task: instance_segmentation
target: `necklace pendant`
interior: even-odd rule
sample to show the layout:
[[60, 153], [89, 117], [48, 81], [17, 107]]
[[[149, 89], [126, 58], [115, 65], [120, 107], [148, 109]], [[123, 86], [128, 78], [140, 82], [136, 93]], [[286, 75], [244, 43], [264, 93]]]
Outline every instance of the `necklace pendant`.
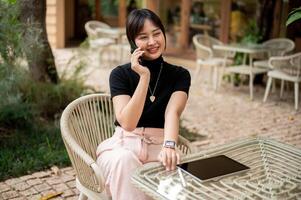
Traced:
[[150, 97], [150, 101], [153, 102], [155, 101], [155, 96], [151, 95]]

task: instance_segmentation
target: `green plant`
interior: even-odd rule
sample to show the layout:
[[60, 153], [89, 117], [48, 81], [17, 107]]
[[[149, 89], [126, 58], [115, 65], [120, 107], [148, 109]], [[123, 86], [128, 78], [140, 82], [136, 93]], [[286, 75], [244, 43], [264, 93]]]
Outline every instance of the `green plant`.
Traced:
[[262, 38], [262, 34], [259, 29], [257, 25], [256, 20], [250, 20], [247, 27], [245, 31], [245, 33], [240, 42], [240, 43], [245, 44], [255, 44], [259, 42]]
[[[76, 57], [72, 57], [67, 67], [61, 74], [60, 79], [60, 83], [56, 84], [48, 82], [38, 82], [33, 80], [29, 70], [28, 63], [23, 53], [27, 47], [23, 41], [22, 35], [23, 27], [31, 34], [30, 28], [37, 29], [37, 27], [24, 27], [18, 18], [18, 9], [17, 4], [11, 4], [6, 1], [0, 0], [0, 10], [5, 9], [7, 12], [0, 12], [0, 114], [0, 144], [1, 148], [0, 159], [0, 181], [10, 177], [14, 177], [30, 173], [47, 168], [53, 165], [65, 166], [70, 164], [66, 151], [61, 138], [58, 123], [62, 110], [66, 107], [68, 103], [82, 95], [96, 91], [84, 85], [85, 77], [82, 73], [86, 64], [85, 58], [76, 53]], [[37, 41], [33, 38], [26, 38], [31, 43]]]
[[287, 21], [286, 22], [286, 26], [287, 26], [296, 21], [301, 19], [301, 7], [297, 8], [296, 8], [291, 11], [288, 15]]

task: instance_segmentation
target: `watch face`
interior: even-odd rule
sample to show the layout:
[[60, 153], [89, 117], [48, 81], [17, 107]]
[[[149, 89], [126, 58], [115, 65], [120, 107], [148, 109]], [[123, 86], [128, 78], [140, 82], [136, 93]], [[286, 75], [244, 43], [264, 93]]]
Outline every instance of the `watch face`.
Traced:
[[175, 148], [175, 141], [165, 141], [164, 147], [171, 148]]

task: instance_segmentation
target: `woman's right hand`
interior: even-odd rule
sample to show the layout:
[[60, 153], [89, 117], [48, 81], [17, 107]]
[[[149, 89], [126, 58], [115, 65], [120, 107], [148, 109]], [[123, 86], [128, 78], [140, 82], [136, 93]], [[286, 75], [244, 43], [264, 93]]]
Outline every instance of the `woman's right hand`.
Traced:
[[140, 77], [145, 75], [150, 76], [150, 72], [148, 68], [143, 66], [139, 63], [139, 58], [143, 55], [144, 51], [143, 52], [139, 46], [133, 53], [131, 57], [131, 69], [137, 73]]

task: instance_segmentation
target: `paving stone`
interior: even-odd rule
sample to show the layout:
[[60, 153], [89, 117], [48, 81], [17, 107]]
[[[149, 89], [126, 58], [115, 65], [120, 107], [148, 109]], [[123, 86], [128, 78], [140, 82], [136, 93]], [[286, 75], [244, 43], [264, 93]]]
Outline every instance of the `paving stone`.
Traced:
[[1, 194], [1, 195], [3, 199], [4, 200], [15, 198], [20, 196], [17, 191], [11, 190], [12, 191], [8, 191]]
[[48, 190], [51, 188], [48, 184], [44, 183], [41, 184], [33, 186], [38, 192], [40, 192]]
[[26, 183], [26, 182], [23, 182], [16, 184], [12, 186], [15, 190], [19, 191], [23, 191], [30, 188], [31, 186]]
[[57, 192], [55, 191], [51, 188], [49, 189], [41, 192], [39, 193], [43, 196], [47, 196], [51, 194], [55, 194]]
[[21, 195], [26, 196], [30, 196], [34, 195], [38, 193], [38, 191], [32, 187], [33, 188], [26, 189], [28, 190], [20, 191], [20, 193]]
[[4, 182], [9, 185], [14, 185], [18, 183], [22, 182], [22, 179], [18, 178], [11, 178], [13, 179], [9, 179]]
[[64, 174], [59, 178], [62, 180], [64, 181], [62, 182], [66, 182], [70, 181], [75, 180], [75, 177], [70, 175], [66, 175]]
[[19, 197], [10, 199], [11, 200], [23, 200], [27, 198], [25, 197]]
[[57, 184], [62, 183], [62, 181], [59, 177], [55, 176], [56, 177], [52, 177], [48, 179], [45, 179], [45, 180], [49, 185], [53, 185]]
[[64, 190], [62, 195], [61, 196], [65, 198], [68, 197], [74, 196], [76, 194], [72, 191], [74, 190], [68, 189], [66, 190]]
[[62, 172], [73, 171], [73, 168], [71, 167], [66, 167], [61, 169]]
[[26, 175], [19, 178], [22, 180], [25, 181], [32, 179], [33, 179], [37, 178], [32, 175]]
[[38, 178], [41, 178], [51, 176], [51, 171], [40, 171], [42, 172], [37, 172], [33, 174], [32, 175]]
[[66, 200], [78, 200], [78, 194], [77, 196], [69, 197], [66, 198]]
[[81, 194], [80, 193], [79, 190], [75, 188], [74, 190], [73, 188], [73, 192], [77, 195]]
[[35, 194], [37, 195], [32, 195], [27, 197], [28, 200], [38, 200], [42, 197], [41, 196], [40, 194]]
[[52, 184], [52, 188], [58, 192], [62, 192], [69, 189], [67, 185], [63, 183], [59, 183], [61, 184], [53, 185]]
[[26, 181], [27, 183], [28, 184], [32, 186], [42, 184], [42, 183], [41, 179], [35, 178], [36, 179], [31, 179]]
[[10, 186], [2, 182], [1, 184], [0, 182], [0, 193], [7, 191], [11, 189]]
[[69, 188], [75, 188], [76, 186], [75, 180], [73, 181], [66, 182], [66, 184], [67, 184]]

